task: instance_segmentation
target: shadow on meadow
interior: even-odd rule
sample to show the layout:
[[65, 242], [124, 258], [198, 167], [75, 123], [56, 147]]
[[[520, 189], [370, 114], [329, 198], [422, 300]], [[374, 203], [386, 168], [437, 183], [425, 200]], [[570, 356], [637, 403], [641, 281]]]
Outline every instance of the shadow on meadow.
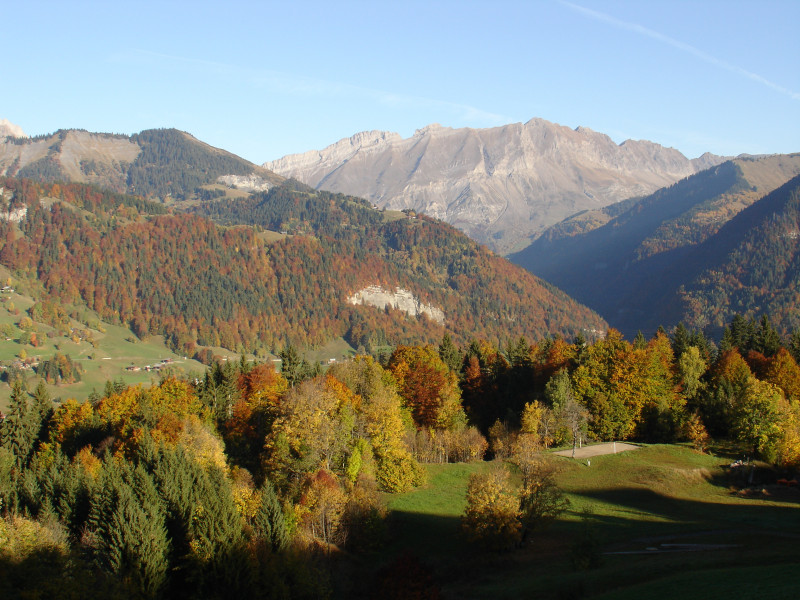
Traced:
[[[701, 579], [714, 577], [712, 570], [745, 566], [754, 569], [797, 560], [796, 548], [800, 535], [800, 513], [797, 509], [798, 497], [789, 502], [731, 497], [723, 500], [676, 498], [639, 485], [569, 493], [573, 507], [547, 530], [536, 534], [526, 547], [504, 553], [487, 552], [466, 540], [457, 517], [396, 511], [392, 515], [391, 538], [387, 546], [369, 561], [374, 572], [386, 573], [387, 569], [403, 573], [403, 560], [422, 565], [422, 571], [441, 596], [403, 595], [402, 585], [390, 596], [365, 593], [363, 597], [400, 598], [408, 597], [455, 598], [585, 598], [650, 582], [679, 573]], [[576, 570], [571, 559], [575, 548], [583, 543], [587, 523], [600, 545], [602, 565], [592, 570]], [[581, 520], [582, 507], [592, 507], [594, 511]], [[378, 582], [381, 575], [372, 575], [371, 582]], [[372, 583], [371, 590], [382, 589], [377, 583]]]

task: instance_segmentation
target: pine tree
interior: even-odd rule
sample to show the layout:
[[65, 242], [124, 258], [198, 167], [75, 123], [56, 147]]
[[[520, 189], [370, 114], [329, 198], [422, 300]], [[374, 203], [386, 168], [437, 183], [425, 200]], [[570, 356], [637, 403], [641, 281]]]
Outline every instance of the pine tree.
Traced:
[[313, 377], [320, 373], [319, 365], [313, 366], [301, 356], [295, 347], [288, 342], [285, 347], [279, 354], [281, 361], [281, 373], [289, 383], [289, 387], [293, 387], [297, 384]]
[[634, 348], [639, 349], [639, 350], [644, 349], [647, 345], [647, 341], [640, 329], [634, 339], [633, 344]]
[[199, 498], [199, 503], [195, 506], [190, 523], [190, 541], [192, 564], [192, 573], [191, 577], [199, 588], [200, 596], [209, 598], [225, 598], [245, 594], [250, 584], [250, 572], [247, 560], [244, 554], [245, 540], [241, 517], [233, 501], [231, 486], [224, 473], [220, 469], [212, 468], [205, 473]]
[[461, 351], [453, 342], [448, 333], [445, 333], [439, 346], [438, 352], [441, 359], [451, 370], [457, 373], [460, 373], [463, 362], [463, 356]]
[[753, 337], [753, 349], [768, 357], [775, 355], [781, 346], [781, 342], [779, 334], [772, 326], [767, 315], [763, 315]]
[[753, 344], [755, 333], [755, 328], [753, 322], [739, 314], [735, 314], [732, 320], [730, 327], [732, 345], [739, 349], [740, 354], [745, 355], [749, 350], [753, 349]]
[[27, 402], [27, 393], [23, 390], [22, 382], [16, 380], [13, 385], [9, 405], [9, 410], [5, 420], [2, 425], [2, 446], [8, 449], [12, 453], [16, 467], [20, 469], [27, 465], [39, 425], [38, 417], [32, 421], [32, 415]]
[[261, 491], [261, 501], [254, 520], [254, 531], [257, 537], [263, 539], [265, 544], [274, 552], [279, 552], [287, 547], [289, 539], [284, 515], [276, 494], [273, 487], [269, 481], [265, 481]]
[[722, 336], [719, 345], [719, 352], [722, 353], [732, 350], [735, 346], [733, 335], [730, 328], [727, 326], [724, 327]]
[[797, 363], [800, 364], [800, 329], [795, 329], [791, 335], [789, 341], [787, 348]]
[[37, 440], [41, 440], [45, 439], [47, 426], [50, 419], [53, 413], [53, 406], [46, 388], [44, 381], [40, 380], [33, 394], [33, 402], [32, 413], [37, 415], [39, 426], [35, 436]]
[[509, 342], [506, 352], [506, 356], [512, 368], [524, 367], [530, 363], [530, 347], [524, 337], [522, 336], [514, 343]]
[[289, 342], [279, 354], [281, 361], [281, 372], [289, 383], [291, 388], [301, 381], [301, 373], [302, 359], [294, 346]]
[[680, 357], [683, 353], [691, 344], [691, 335], [689, 331], [683, 323], [680, 321], [673, 331], [671, 338], [671, 344], [674, 356]]
[[96, 538], [95, 558], [99, 566], [104, 570], [131, 582], [146, 597], [155, 597], [166, 581], [169, 565], [170, 545], [165, 525], [163, 508], [152, 480], [141, 465], [134, 470], [129, 464], [111, 459], [105, 461], [102, 487], [94, 498], [88, 523]]

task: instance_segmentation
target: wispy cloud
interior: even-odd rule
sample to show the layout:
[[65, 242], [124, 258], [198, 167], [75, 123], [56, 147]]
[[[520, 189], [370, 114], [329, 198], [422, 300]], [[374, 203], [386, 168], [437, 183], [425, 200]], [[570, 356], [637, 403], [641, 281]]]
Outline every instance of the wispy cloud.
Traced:
[[638, 24], [624, 21], [603, 13], [563, 0], [558, 0], [560, 4], [591, 19], [650, 38], [685, 52], [716, 67], [735, 73], [790, 97], [795, 100], [800, 100], [800, 93], [793, 91], [771, 81], [757, 74], [727, 62], [690, 45]]
[[146, 63], [150, 66], [157, 65], [163, 68], [180, 68], [185, 71], [194, 70], [207, 76], [213, 76], [222, 81], [238, 81], [253, 89], [264, 90], [291, 95], [332, 99], [356, 99], [375, 103], [396, 109], [408, 108], [412, 109], [429, 108], [453, 114], [465, 122], [483, 126], [509, 123], [511, 118], [467, 105], [423, 97], [397, 93], [340, 82], [307, 77], [269, 69], [257, 69], [200, 59], [158, 53], [146, 50], [135, 50], [112, 57], [113, 62]]

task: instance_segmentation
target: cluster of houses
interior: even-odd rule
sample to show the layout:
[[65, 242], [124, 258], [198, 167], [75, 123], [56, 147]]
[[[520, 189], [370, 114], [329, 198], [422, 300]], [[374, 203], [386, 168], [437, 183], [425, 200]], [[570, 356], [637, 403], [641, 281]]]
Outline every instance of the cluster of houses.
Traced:
[[148, 372], [155, 371], [159, 371], [175, 361], [170, 358], [165, 358], [160, 361], [156, 363], [151, 365], [147, 365], [143, 367], [132, 365], [125, 368], [126, 371], [131, 372], [137, 372], [144, 371]]
[[10, 369], [21, 371], [30, 371], [35, 369], [40, 363], [39, 357], [30, 357], [24, 360], [20, 359], [15, 359], [10, 365], [0, 365], [0, 370], [4, 371]]

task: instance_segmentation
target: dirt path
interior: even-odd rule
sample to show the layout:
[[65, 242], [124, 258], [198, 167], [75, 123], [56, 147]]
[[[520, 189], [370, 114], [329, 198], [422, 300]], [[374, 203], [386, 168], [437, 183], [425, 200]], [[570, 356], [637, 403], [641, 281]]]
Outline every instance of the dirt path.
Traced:
[[[625, 451], [639, 449], [639, 446], [622, 442], [609, 442], [575, 449], [574, 458], [578, 459], [589, 458], [596, 456], [617, 453]], [[573, 453], [572, 449], [563, 450], [553, 453], [560, 456], [572, 457]]]

